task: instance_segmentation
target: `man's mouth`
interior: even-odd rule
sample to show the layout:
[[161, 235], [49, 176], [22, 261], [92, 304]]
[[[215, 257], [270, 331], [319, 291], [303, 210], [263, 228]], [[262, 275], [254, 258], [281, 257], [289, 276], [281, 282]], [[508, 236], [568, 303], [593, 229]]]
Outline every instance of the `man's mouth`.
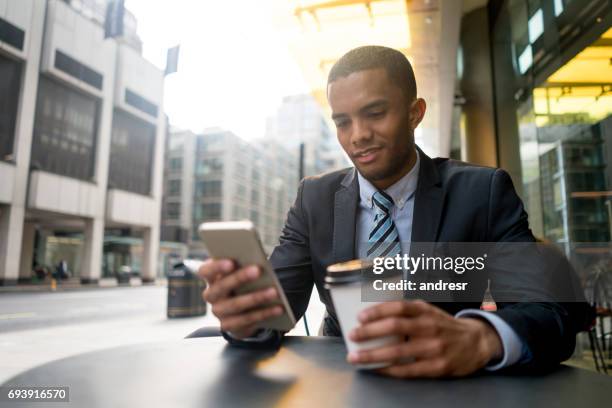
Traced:
[[361, 164], [367, 164], [375, 161], [378, 156], [381, 149], [379, 146], [374, 148], [370, 148], [358, 151], [352, 155], [354, 159]]

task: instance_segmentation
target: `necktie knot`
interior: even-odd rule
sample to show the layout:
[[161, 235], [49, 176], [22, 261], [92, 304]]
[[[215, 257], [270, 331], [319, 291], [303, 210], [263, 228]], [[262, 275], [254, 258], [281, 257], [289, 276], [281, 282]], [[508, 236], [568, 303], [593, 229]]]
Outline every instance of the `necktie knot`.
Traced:
[[376, 191], [373, 195], [373, 202], [376, 208], [386, 214], [389, 214], [391, 209], [394, 204], [393, 199], [388, 194], [383, 191]]

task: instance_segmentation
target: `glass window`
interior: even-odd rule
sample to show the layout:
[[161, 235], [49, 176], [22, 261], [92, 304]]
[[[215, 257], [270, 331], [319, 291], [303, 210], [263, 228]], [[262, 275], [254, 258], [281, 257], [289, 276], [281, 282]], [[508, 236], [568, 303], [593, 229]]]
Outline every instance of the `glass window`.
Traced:
[[182, 134], [178, 134], [180, 135], [170, 135], [168, 143], [168, 149], [170, 152], [173, 151], [181, 151], [183, 148], [185, 140], [185, 136]]
[[563, 2], [562, 0], [554, 0], [554, 10], [555, 16], [558, 16], [562, 13], [564, 9]]
[[40, 76], [32, 146], [32, 166], [50, 172], [84, 180], [89, 180], [93, 178], [98, 117], [98, 102], [95, 98], [73, 90], [46, 77]]
[[[547, 74], [540, 82], [531, 85], [532, 97], [525, 102], [534, 113], [529, 129], [535, 128], [534, 137], [528, 137], [527, 126], [519, 126], [521, 142], [521, 160], [525, 163], [524, 153], [529, 149], [535, 154], [534, 166], [536, 178], [541, 195], [535, 196], [533, 201], [539, 201], [540, 207], [529, 205], [529, 196], [524, 193], [531, 223], [540, 216], [543, 221], [542, 236], [563, 246], [569, 256], [578, 252], [573, 243], [582, 242], [581, 251], [610, 241], [610, 210], [605, 204], [610, 188], [610, 154], [612, 99], [606, 87], [609, 82], [608, 67], [611, 54], [603, 50], [600, 43], [610, 36], [610, 28], [603, 32], [597, 42], [587, 43], [572, 56], [562, 57], [554, 50], [568, 48], [567, 36], [563, 41], [565, 29], [558, 26], [560, 36], [559, 45], [547, 46], [547, 50], [560, 59], [567, 59], [561, 67], [554, 64], [549, 67], [539, 66], [534, 70]], [[557, 22], [571, 21], [571, 26], [588, 25], [589, 18], [567, 15], [568, 8]], [[568, 1], [555, 3], [557, 15], [561, 5], [568, 6]], [[523, 182], [532, 174], [523, 171]]]
[[221, 203], [209, 203], [207, 204], [199, 204], [194, 207], [194, 213], [195, 223], [199, 224], [199, 223], [207, 221], [221, 221]]
[[181, 180], [170, 180], [168, 183], [168, 194], [171, 195], [179, 195], [181, 192]]
[[531, 45], [527, 45], [524, 50], [523, 50], [519, 56], [518, 61], [519, 67], [519, 71], [522, 75], [523, 74], [530, 68], [533, 63], [533, 56], [532, 49]]
[[220, 197], [222, 194], [222, 181], [218, 180], [208, 180], [204, 181], [198, 181], [196, 184], [196, 198], [209, 197]]
[[259, 214], [257, 210], [253, 209], [251, 209], [250, 212], [250, 219], [257, 227], [259, 224]]
[[109, 188], [116, 188], [146, 195], [150, 193], [151, 178], [156, 127], [151, 124], [119, 110], [114, 110], [109, 173]]
[[180, 203], [167, 203], [166, 206], [166, 217], [169, 219], [178, 219], [180, 216]]
[[0, 55], [0, 160], [12, 159], [15, 133], [15, 125], [20, 88], [21, 68], [21, 64], [17, 62]]
[[218, 134], [208, 134], [199, 136], [197, 140], [196, 147], [197, 151], [200, 153], [216, 151], [220, 151], [224, 148], [225, 138], [225, 134], [222, 133]]
[[182, 158], [178, 157], [176, 158], [171, 158], [168, 165], [170, 170], [174, 171], [178, 171], [182, 169]]
[[543, 13], [541, 9], [538, 9], [529, 19], [528, 23], [529, 41], [530, 43], [534, 43], [544, 32], [544, 24]]
[[207, 157], [209, 158], [197, 159], [196, 164], [196, 175], [208, 175], [214, 173], [220, 173], [223, 169], [223, 161], [221, 157]]

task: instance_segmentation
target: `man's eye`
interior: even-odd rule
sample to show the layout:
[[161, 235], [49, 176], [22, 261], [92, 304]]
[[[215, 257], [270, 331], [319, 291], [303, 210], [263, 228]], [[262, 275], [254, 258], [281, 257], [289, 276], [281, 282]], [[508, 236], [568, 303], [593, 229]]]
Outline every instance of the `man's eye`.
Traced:
[[369, 115], [371, 117], [380, 117], [384, 115], [385, 113], [385, 111], [373, 111], [375, 112], [370, 112]]
[[342, 128], [348, 125], [348, 122], [346, 121], [340, 121], [335, 123], [337, 128]]

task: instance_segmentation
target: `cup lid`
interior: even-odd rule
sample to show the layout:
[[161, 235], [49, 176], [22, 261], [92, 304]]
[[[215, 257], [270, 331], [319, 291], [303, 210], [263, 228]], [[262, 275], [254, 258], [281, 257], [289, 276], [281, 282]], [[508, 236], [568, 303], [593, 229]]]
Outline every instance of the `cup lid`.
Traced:
[[372, 261], [368, 260], [357, 259], [349, 261], [334, 264], [327, 267], [327, 273], [325, 277], [325, 283], [329, 285], [338, 285], [343, 284], [358, 283], [362, 281], [364, 276], [364, 270], [370, 269], [373, 265]]
[[334, 273], [355, 272], [353, 271], [361, 272], [361, 270], [372, 267], [374, 263], [370, 260], [364, 259], [357, 259], [348, 261], [334, 264], [327, 267], [327, 273]]

